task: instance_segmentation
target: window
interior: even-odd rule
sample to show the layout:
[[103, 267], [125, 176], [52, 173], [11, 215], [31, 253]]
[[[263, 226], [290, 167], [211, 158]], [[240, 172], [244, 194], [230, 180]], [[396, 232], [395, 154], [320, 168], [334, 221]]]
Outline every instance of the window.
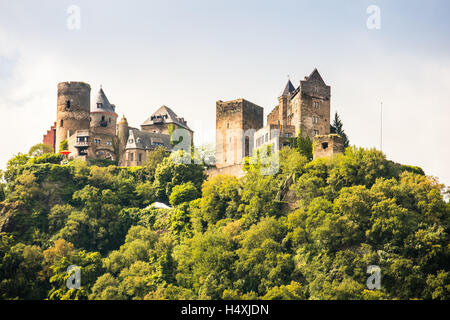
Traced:
[[109, 118], [109, 123], [111, 123], [111, 118]]
[[318, 117], [317, 116], [313, 116], [313, 123], [316, 124], [318, 123]]
[[249, 137], [247, 136], [246, 135], [245, 140], [244, 144], [245, 142], [244, 151], [244, 156], [249, 156], [249, 147], [250, 149], [249, 141]]
[[132, 156], [135, 154], [131, 153], [130, 154], [130, 159], [132, 162], [134, 157]]
[[70, 101], [71, 100], [67, 100], [66, 103], [66, 108], [69, 109], [70, 109], [71, 106]]
[[322, 144], [322, 148], [325, 149], [329, 148], [328, 147], [328, 142], [323, 142]]
[[60, 127], [63, 127], [63, 120], [60, 120]]
[[319, 108], [319, 102], [315, 101], [313, 103], [313, 107], [315, 108]]
[[266, 133], [265, 136], [265, 142], [268, 142], [268, 133]]
[[143, 161], [142, 160], [142, 155], [143, 154], [139, 153], [139, 162]]
[[97, 103], [97, 108], [102, 108], [103, 106], [103, 104], [101, 103]]
[[319, 135], [319, 131], [316, 129], [314, 129], [314, 135]]
[[230, 125], [231, 124], [227, 123], [227, 129], [231, 128], [230, 127]]

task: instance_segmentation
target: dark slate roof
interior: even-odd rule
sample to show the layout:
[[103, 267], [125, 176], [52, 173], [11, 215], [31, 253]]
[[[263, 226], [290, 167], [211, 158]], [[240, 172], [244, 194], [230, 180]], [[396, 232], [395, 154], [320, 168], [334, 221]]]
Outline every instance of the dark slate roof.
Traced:
[[164, 105], [163, 105], [146, 120], [141, 126], [154, 125], [154, 124], [173, 123], [185, 128], [190, 131], [193, 131], [187, 126], [187, 122], [184, 119], [177, 116], [173, 110], [168, 107]]
[[95, 100], [94, 106], [92, 107], [91, 112], [115, 112], [115, 106], [111, 104], [110, 103], [107, 98], [102, 88], [100, 88], [100, 89]]
[[293, 92], [294, 90], [295, 92], [295, 88], [289, 79], [284, 89], [281, 94], [281, 96], [286, 96]]
[[146, 132], [133, 128], [129, 129], [129, 137], [127, 142], [126, 149], [135, 149], [152, 150], [158, 146], [163, 145], [166, 149], [171, 150], [172, 148], [169, 135], [165, 134], [150, 132]]
[[324, 83], [325, 84], [324, 80], [323, 79], [317, 69], [316, 67], [311, 73], [309, 76], [305, 77], [305, 80], [303, 81], [308, 81], [315, 78], [315, 79]]

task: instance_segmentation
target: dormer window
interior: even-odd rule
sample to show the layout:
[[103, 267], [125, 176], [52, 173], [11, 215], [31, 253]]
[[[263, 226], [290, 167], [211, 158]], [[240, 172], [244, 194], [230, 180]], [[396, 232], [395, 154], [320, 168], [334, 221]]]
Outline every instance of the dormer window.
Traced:
[[97, 103], [97, 108], [103, 108], [103, 104], [101, 103]]

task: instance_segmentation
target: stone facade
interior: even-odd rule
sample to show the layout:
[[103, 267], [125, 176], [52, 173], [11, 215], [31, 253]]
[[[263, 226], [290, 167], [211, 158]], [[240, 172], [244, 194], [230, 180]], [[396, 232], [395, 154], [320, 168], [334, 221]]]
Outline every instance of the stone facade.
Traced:
[[90, 85], [82, 82], [63, 82], [58, 84], [56, 130], [55, 148], [58, 152], [62, 141], [66, 140], [78, 130], [89, 130], [90, 126], [90, 93], [91, 89]]
[[301, 133], [304, 137], [308, 136], [312, 139], [316, 135], [322, 135], [330, 133], [330, 107], [331, 89], [325, 83], [316, 68], [310, 75], [300, 82], [299, 86], [295, 89], [290, 80], [278, 99], [279, 103], [267, 117], [267, 124], [281, 124], [281, 126], [290, 125], [295, 127], [295, 135]]
[[263, 108], [244, 99], [237, 99], [224, 102], [220, 100], [216, 102], [216, 164], [217, 168], [238, 164], [242, 164], [242, 159], [251, 152], [254, 143], [253, 136], [255, 131], [263, 127]]
[[342, 137], [336, 134], [329, 134], [327, 135], [319, 135], [314, 137], [313, 142], [313, 157], [314, 159], [322, 157], [330, 157], [336, 154], [343, 153], [345, 149]]

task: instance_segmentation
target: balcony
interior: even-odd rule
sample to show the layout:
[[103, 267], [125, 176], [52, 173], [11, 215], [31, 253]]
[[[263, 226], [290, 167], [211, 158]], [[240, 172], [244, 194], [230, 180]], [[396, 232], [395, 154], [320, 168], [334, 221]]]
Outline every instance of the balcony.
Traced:
[[89, 142], [87, 141], [76, 141], [74, 145], [77, 148], [81, 148], [85, 147], [83, 148], [89, 147]]

